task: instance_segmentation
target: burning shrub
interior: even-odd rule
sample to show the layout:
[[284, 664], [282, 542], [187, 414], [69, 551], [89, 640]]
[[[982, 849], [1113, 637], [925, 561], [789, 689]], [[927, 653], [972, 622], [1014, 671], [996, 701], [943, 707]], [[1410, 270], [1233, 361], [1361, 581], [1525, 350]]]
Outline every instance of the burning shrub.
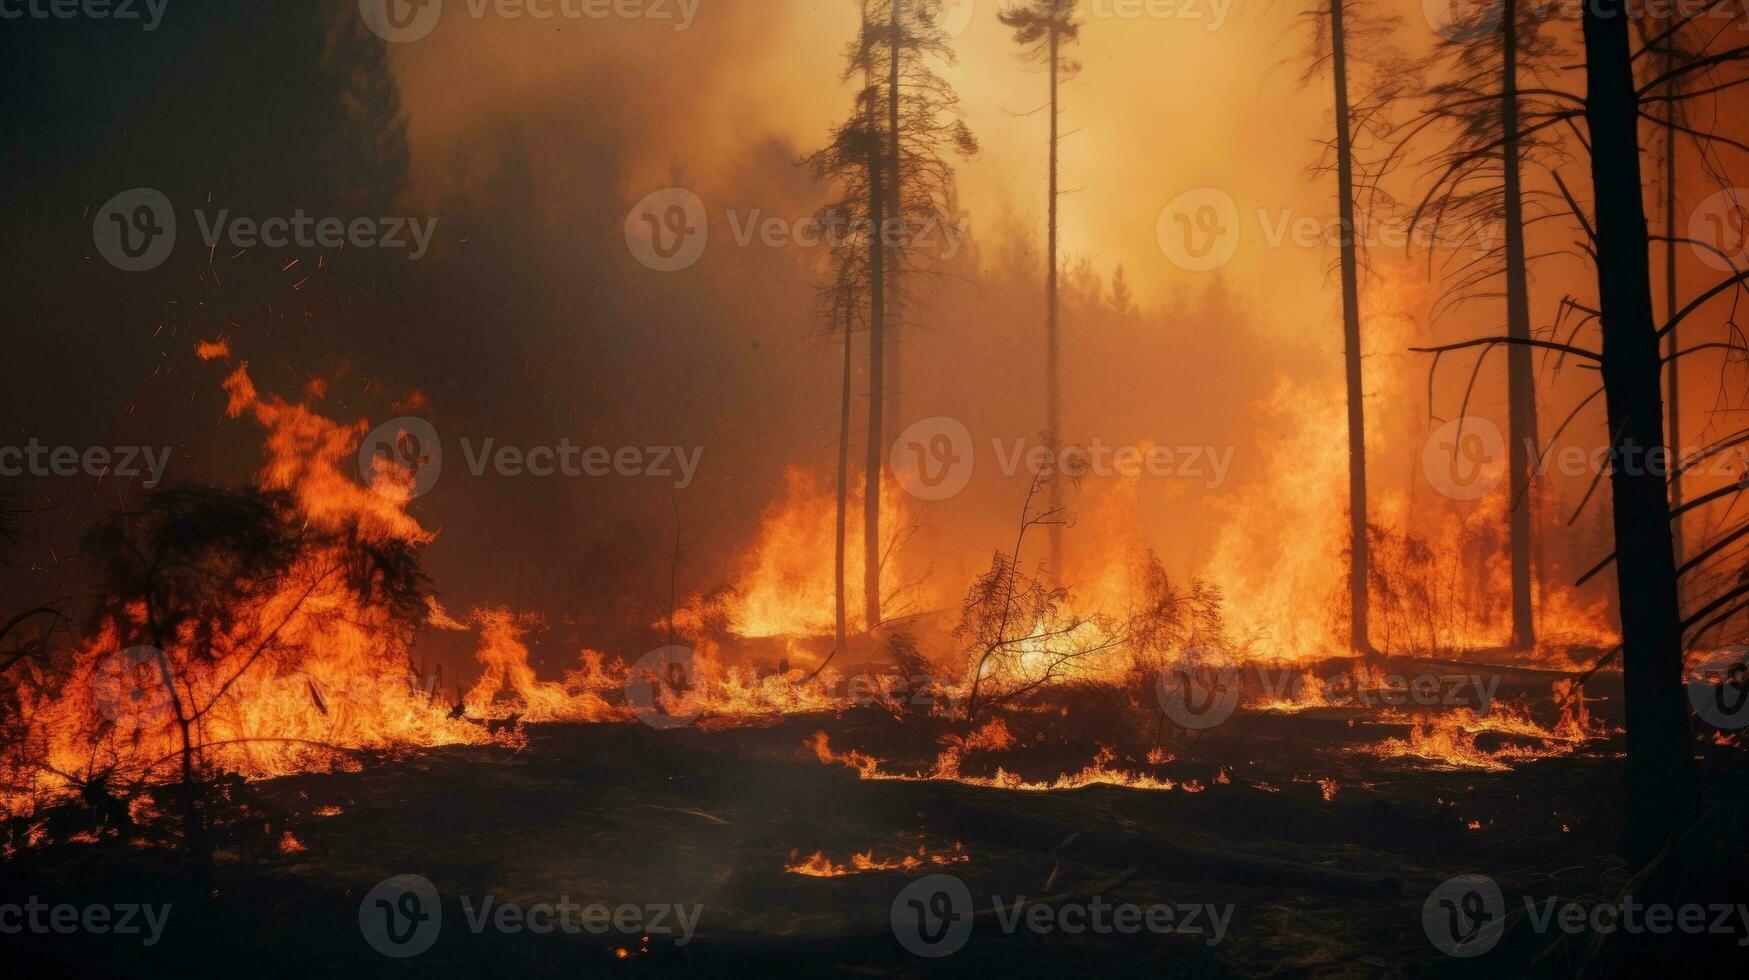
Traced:
[[1071, 608], [1068, 590], [1048, 584], [1041, 574], [1027, 573], [1020, 564], [1027, 534], [1036, 527], [1060, 525], [1059, 511], [1035, 511], [1033, 505], [1043, 482], [1035, 478], [1024, 505], [1013, 555], [997, 551], [988, 570], [974, 581], [963, 604], [961, 621], [953, 633], [965, 644], [970, 683], [964, 709], [967, 719], [1024, 696], [1048, 684], [1088, 668], [1090, 658], [1123, 645], [1125, 636], [1117, 621], [1106, 615], [1081, 616]]
[[406, 651], [427, 612], [427, 589], [413, 543], [389, 534], [368, 534], [356, 520], [312, 520], [289, 494], [275, 491], [187, 488], [154, 492], [140, 507], [112, 515], [88, 533], [85, 548], [100, 587], [91, 634], [60, 681], [20, 691], [26, 730], [9, 809], [27, 808], [77, 789], [88, 801], [125, 799], [154, 784], [178, 783], [185, 843], [199, 857], [211, 819], [202, 796], [217, 774], [272, 775], [342, 758], [340, 749], [396, 743], [443, 728], [443, 713], [410, 684]]

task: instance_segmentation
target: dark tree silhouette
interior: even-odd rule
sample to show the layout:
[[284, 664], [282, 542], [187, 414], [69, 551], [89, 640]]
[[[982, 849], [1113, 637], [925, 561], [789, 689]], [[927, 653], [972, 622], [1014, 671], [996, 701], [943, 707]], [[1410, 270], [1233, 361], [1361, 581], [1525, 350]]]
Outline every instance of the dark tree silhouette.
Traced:
[[1661, 449], [1664, 436], [1660, 338], [1654, 319], [1640, 163], [1639, 105], [1625, 0], [1596, 0], [1586, 6], [1583, 23], [1588, 84], [1585, 108], [1592, 148], [1602, 373], [1612, 447], [1611, 479], [1623, 645], [1628, 781], [1628, 850], [1634, 860], [1650, 860], [1676, 828], [1691, 820], [1698, 806], [1688, 713], [1683, 687], [1682, 626], [1671, 537], [1671, 513], [1663, 465], [1647, 465], [1645, 455]]
[[[1560, 149], [1550, 131], [1581, 98], [1560, 88], [1559, 45], [1546, 35], [1553, 8], [1535, 7], [1518, 0], [1486, 6], [1486, 17], [1477, 23], [1452, 25], [1429, 66], [1444, 77], [1429, 88], [1427, 109], [1408, 137], [1428, 136], [1447, 148], [1436, 156], [1436, 177], [1416, 206], [1411, 226], [1429, 228], [1437, 244], [1457, 225], [1450, 251], [1475, 257], [1449, 265], [1443, 308], [1478, 299], [1504, 299], [1505, 336], [1521, 342], [1533, 336], [1528, 267], [1537, 257], [1527, 253], [1526, 227], [1562, 214], [1551, 191], [1525, 190], [1525, 172], [1532, 164], [1557, 165]], [[1506, 344], [1508, 384], [1509, 524], [1513, 647], [1520, 650], [1534, 647], [1533, 482], [1539, 440], [1532, 347], [1523, 343]]]
[[[1046, 368], [1047, 408], [1046, 435], [1053, 459], [1059, 459], [1061, 443], [1060, 315], [1058, 239], [1060, 118], [1060, 83], [1076, 76], [1081, 65], [1063, 56], [1062, 48], [1079, 40], [1080, 25], [1077, 20], [1079, 0], [1031, 0], [1024, 4], [999, 12], [1000, 23], [1012, 30], [1027, 62], [1041, 67], [1049, 74], [1049, 175], [1048, 204]], [[1047, 566], [1051, 574], [1060, 575], [1062, 568], [1062, 522], [1050, 524]], [[1062, 509], [1062, 477], [1052, 468], [1047, 489], [1047, 506], [1054, 511]]]
[[864, 509], [865, 613], [869, 630], [882, 623], [880, 505], [886, 442], [885, 424], [890, 384], [886, 369], [901, 325], [893, 321], [894, 306], [916, 307], [917, 292], [909, 285], [939, 259], [929, 251], [940, 237], [919, 235], [925, 228], [946, 229], [954, 212], [954, 175], [945, 154], [975, 155], [978, 145], [961, 117], [957, 95], [929, 62], [954, 62], [946, 33], [938, 25], [942, 0], [863, 0], [860, 32], [848, 49], [844, 79], [861, 79], [853, 118], [835, 129], [829, 146], [813, 158], [817, 172], [845, 179], [861, 160], [863, 175], [854, 184], [863, 194], [846, 210], [869, 228], [867, 276], [870, 393]]
[[[1349, 588], [1351, 648], [1370, 656], [1374, 651], [1369, 632], [1369, 542], [1360, 279], [1363, 258], [1357, 212], [1361, 199], [1376, 202], [1389, 200], [1377, 182], [1392, 159], [1388, 154], [1373, 162], [1361, 154], [1362, 140], [1384, 138], [1392, 131], [1386, 112], [1407, 91], [1414, 76], [1408, 65], [1384, 44], [1398, 20], [1378, 12], [1363, 0], [1323, 0], [1301, 14], [1311, 27], [1312, 41], [1302, 82], [1308, 84], [1328, 69], [1333, 88], [1334, 136], [1328, 145], [1330, 156], [1316, 169], [1336, 174], [1340, 250], [1338, 265], [1342, 291], [1349, 456], [1350, 550]], [[1360, 52], [1372, 63], [1363, 81], [1355, 57]]]
[[167, 718], [135, 719], [145, 725], [172, 725], [180, 750], [180, 788], [185, 845], [197, 878], [206, 876], [211, 856], [201, 799], [203, 722], [244, 675], [260, 670], [288, 671], [309, 654], [286, 629], [298, 617], [344, 616], [344, 605], [329, 601], [342, 593], [364, 606], [377, 606], [389, 612], [386, 628], [411, 636], [425, 617], [427, 589], [412, 546], [396, 542], [372, 542], [350, 527], [327, 533], [317, 532], [284, 493], [187, 488], [155, 491], [136, 509], [118, 512], [88, 531], [83, 551], [96, 570], [100, 593], [95, 620], [129, 647], [150, 652], [123, 667], [143, 672], [161, 684]]

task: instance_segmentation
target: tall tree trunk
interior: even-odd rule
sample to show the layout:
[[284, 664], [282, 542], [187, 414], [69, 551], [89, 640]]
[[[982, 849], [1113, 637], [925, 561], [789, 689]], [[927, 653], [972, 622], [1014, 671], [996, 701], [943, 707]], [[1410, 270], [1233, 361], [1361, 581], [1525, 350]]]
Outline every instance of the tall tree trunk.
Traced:
[[886, 168], [880, 129], [874, 118], [874, 103], [871, 98], [869, 108], [869, 157], [867, 163], [870, 192], [870, 211], [874, 226], [870, 243], [869, 400], [864, 518], [864, 550], [865, 628], [871, 632], [881, 623], [881, 582], [880, 513], [883, 455], [883, 423], [885, 319], [884, 297], [886, 281], [884, 175]]
[[886, 428], [894, 436], [903, 431], [903, 360], [904, 356], [902, 296], [899, 286], [905, 253], [911, 242], [903, 208], [904, 180], [901, 161], [900, 118], [902, 53], [904, 40], [902, 16], [905, 0], [890, 0], [889, 44], [892, 52], [889, 66], [888, 89], [888, 128], [892, 141], [890, 149], [889, 209], [900, 231], [899, 244], [889, 258], [888, 273], [892, 287], [886, 301], [890, 324], [886, 371]]
[[[1673, 76], [1665, 85], [1668, 117], [1665, 124], [1664, 190], [1665, 244], [1665, 307], [1667, 317], [1673, 321], [1679, 309], [1679, 275], [1677, 263], [1677, 132], [1674, 121], [1677, 109], [1678, 82]], [[1669, 449], [1680, 456], [1683, 449], [1680, 420], [1679, 362], [1675, 356], [1678, 351], [1678, 327], [1673, 324], [1668, 335], [1667, 391], [1668, 407]], [[1674, 559], [1679, 568], [1684, 563], [1683, 516], [1677, 513], [1672, 526]], [[1672, 509], [1679, 509], [1685, 501], [1681, 479], [1672, 479], [1670, 485]], [[1675, 37], [1667, 38], [1664, 65], [1666, 73], [1673, 72], [1676, 66]]]
[[1654, 465], [1664, 437], [1659, 340], [1653, 318], [1648, 231], [1642, 196], [1638, 109], [1625, 0], [1592, 0], [1583, 13], [1588, 79], [1586, 110], [1592, 145], [1603, 375], [1609, 430], [1613, 437], [1611, 479], [1624, 671], [1627, 765], [1627, 848], [1630, 859], [1641, 863], [1655, 856], [1671, 832], [1689, 821], [1699, 809], [1687, 702], [1683, 686], [1682, 634], [1664, 465]]
[[1364, 405], [1358, 289], [1358, 247], [1356, 236], [1352, 148], [1344, 27], [1344, 0], [1330, 0], [1339, 201], [1349, 452], [1351, 538], [1350, 559], [1351, 646], [1357, 653], [1372, 653], [1369, 637], [1369, 554]]
[[842, 373], [835, 542], [836, 653], [847, 653], [846, 539], [848, 519], [849, 445], [851, 436], [852, 385], [853, 377], [853, 328], [854, 319], [851, 303], [846, 302], [844, 312], [844, 351]]
[[[1060, 355], [1059, 235], [1059, 173], [1058, 162], [1059, 124], [1060, 30], [1053, 19], [1050, 34], [1050, 110], [1047, 302], [1047, 436], [1053, 464], [1049, 478], [1048, 505], [1053, 512], [1062, 510], [1062, 478], [1059, 472], [1062, 445]], [[1050, 575], [1060, 581], [1063, 558], [1061, 521], [1050, 524], [1048, 567]]]
[[[1535, 391], [1531, 348], [1525, 343], [1508, 344], [1510, 543], [1513, 645], [1521, 651], [1535, 646], [1532, 589], [1532, 499]], [[1503, 78], [1502, 101], [1505, 238], [1505, 266], [1508, 336], [1518, 340], [1530, 340], [1531, 333], [1521, 179], [1521, 147], [1518, 83], [1518, 0], [1504, 0], [1502, 26]]]

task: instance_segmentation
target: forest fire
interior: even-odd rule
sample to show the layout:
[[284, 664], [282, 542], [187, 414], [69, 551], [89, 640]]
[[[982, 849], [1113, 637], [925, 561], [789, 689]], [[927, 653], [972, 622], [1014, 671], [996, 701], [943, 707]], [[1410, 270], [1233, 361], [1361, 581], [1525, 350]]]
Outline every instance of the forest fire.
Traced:
[[1742, 2], [1663, 8], [1332, 0], [1237, 15], [1076, 0], [847, 0], [839, 4], [315, 2], [156, 8], [146, 23], [100, 4], [25, 5], [4, 24], [21, 125], [5, 163], [17, 338], [0, 452], [0, 947], [66, 976], [423, 972], [569, 976], [598, 963], [640, 975], [1637, 976], [1739, 968], [1749, 940], [1749, 516], [1749, 353], [1737, 312], [1749, 289], [1749, 119], [1735, 95], [1749, 52]]
[[925, 845], [920, 845], [915, 853], [903, 855], [895, 859], [875, 858], [873, 849], [855, 854], [847, 862], [834, 862], [821, 852], [816, 852], [804, 858], [799, 856], [799, 852], [792, 852], [789, 863], [785, 867], [785, 872], [813, 877], [840, 877], [871, 872], [888, 871], [914, 872], [924, 868], [940, 868], [970, 862], [970, 856], [964, 853], [961, 845], [955, 844], [952, 849], [945, 852], [930, 852]]

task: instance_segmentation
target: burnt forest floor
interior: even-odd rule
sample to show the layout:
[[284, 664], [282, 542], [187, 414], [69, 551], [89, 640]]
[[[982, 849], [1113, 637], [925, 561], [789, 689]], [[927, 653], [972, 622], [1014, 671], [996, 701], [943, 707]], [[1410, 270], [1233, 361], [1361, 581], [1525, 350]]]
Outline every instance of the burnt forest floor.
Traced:
[[[856, 750], [880, 759], [883, 773], [928, 772], [952, 723], [869, 710], [779, 718], [748, 727], [526, 726], [526, 748], [444, 748], [252, 785], [251, 798], [278, 847], [223, 850], [209, 884], [195, 890], [177, 854], [159, 846], [114, 840], [26, 849], [0, 866], [0, 902], [172, 904], [161, 942], [107, 935], [0, 935], [15, 976], [378, 975], [736, 975], [1565, 976], [1588, 961], [1601, 976], [1661, 967], [1703, 977], [1743, 972], [1745, 935], [1630, 940], [1533, 929], [1523, 899], [1605, 901], [1624, 891], [1632, 871], [1619, 856], [1623, 768], [1619, 735], [1572, 753], [1489, 772], [1356, 751], [1407, 729], [1369, 709], [1321, 708], [1292, 714], [1244, 711], [1219, 729], [1160, 740], [1142, 712], [1068, 696], [1012, 718], [1016, 749], [966, 755], [967, 776], [1005, 771], [1033, 780], [1079, 770], [1109, 745], [1112, 768], [1202, 785], [1200, 793], [1101, 785], [1044, 793], [940, 781], [868, 780], [842, 765], [822, 763], [808, 743], [824, 731], [834, 751]], [[558, 902], [703, 906], [694, 937], [682, 946], [672, 936], [475, 930], [468, 911], [488, 896], [499, 906]], [[1127, 934], [1006, 929], [988, 911], [996, 899], [1087, 903], [1095, 894], [1106, 904], [1231, 906], [1231, 918], [1218, 942], [1209, 930]], [[1433, 946], [1423, 925], [1423, 903], [1440, 883], [1470, 872], [1498, 882], [1510, 913], [1499, 945], [1476, 959], [1451, 958]], [[905, 886], [938, 871], [960, 879], [979, 911], [963, 949], [935, 960], [915, 957], [896, 940], [891, 911]], [[441, 895], [441, 928], [427, 952], [404, 960], [385, 956], [365, 940], [360, 907], [379, 882], [396, 875], [423, 875]], [[1684, 845], [1641, 887], [1675, 901], [1747, 902], [1740, 826], [1719, 846]], [[848, 862], [853, 854], [951, 853], [959, 845], [964, 863], [820, 878], [785, 872], [794, 853]], [[1744, 751], [1697, 741], [1709, 801], [1729, 806], [1744, 793]], [[1173, 759], [1150, 765], [1147, 750], [1163, 743]], [[1528, 672], [1516, 680], [1529, 692], [1547, 681]]]

